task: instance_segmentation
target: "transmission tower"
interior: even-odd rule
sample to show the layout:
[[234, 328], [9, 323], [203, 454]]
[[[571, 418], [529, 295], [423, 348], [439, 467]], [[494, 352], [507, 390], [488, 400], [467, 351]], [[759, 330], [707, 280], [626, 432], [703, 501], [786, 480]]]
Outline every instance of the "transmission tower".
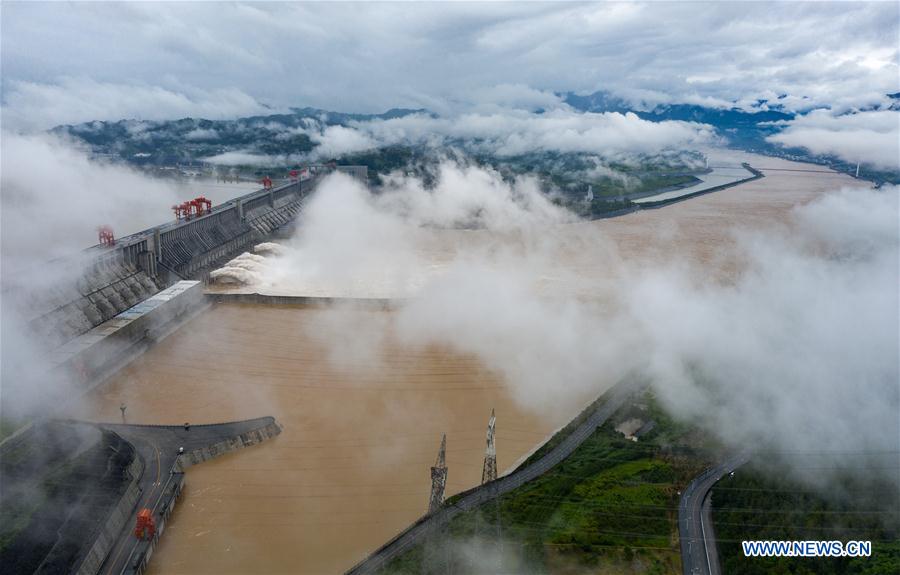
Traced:
[[431, 474], [432, 484], [429, 508], [429, 513], [433, 512], [440, 507], [444, 499], [444, 494], [448, 472], [445, 460], [446, 444], [446, 434], [443, 434], [441, 444], [435, 465], [431, 469]]
[[493, 408], [487, 429], [486, 442], [486, 450], [484, 460], [482, 480], [482, 484], [497, 479], [497, 468], [495, 438], [495, 424], [496, 420]]

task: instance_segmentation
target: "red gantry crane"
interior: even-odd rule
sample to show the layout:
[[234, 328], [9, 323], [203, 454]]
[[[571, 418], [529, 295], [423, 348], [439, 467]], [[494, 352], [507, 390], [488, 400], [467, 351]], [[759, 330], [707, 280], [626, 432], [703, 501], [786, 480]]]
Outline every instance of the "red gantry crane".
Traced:
[[176, 220], [186, 220], [196, 216], [201, 216], [212, 212], [212, 201], [202, 196], [201, 196], [181, 204], [173, 205], [171, 209], [174, 211]]
[[212, 202], [201, 195], [190, 202], [194, 207], [196, 211], [196, 215], [199, 216], [210, 213], [212, 210]]
[[112, 228], [107, 225], [103, 225], [98, 228], [98, 236], [100, 245], [109, 247], [115, 245], [115, 239]]

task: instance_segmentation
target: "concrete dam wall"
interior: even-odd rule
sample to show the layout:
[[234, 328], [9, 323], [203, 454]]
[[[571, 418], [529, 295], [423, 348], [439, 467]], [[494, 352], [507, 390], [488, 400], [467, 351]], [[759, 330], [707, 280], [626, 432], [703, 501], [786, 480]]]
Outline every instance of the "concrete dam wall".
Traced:
[[94, 246], [74, 256], [51, 261], [26, 272], [5, 293], [19, 310], [25, 310], [26, 327], [48, 350], [56, 348], [110, 320], [179, 280], [190, 279], [204, 280], [211, 270], [293, 221], [302, 209], [303, 201], [329, 171], [341, 171], [365, 181], [368, 173], [364, 166], [339, 166], [321, 171], [309, 180], [290, 182], [275, 188], [259, 190], [216, 206], [207, 215], [167, 223], [118, 239], [113, 246]]
[[[21, 287], [21, 293], [11, 295], [19, 301], [18, 308], [31, 311], [27, 317], [28, 325], [37, 340], [42, 342], [49, 348], [56, 347], [99, 325], [156, 293], [168, 283], [167, 277], [145, 272], [132, 261], [125, 260], [122, 253], [112, 251], [89, 258], [78, 257], [71, 260], [50, 262], [44, 269], [40, 280], [29, 281]], [[32, 285], [39, 282], [51, 284], [45, 288]]]
[[70, 340], [47, 354], [49, 369], [62, 371], [61, 376], [68, 374], [83, 388], [75, 391], [83, 391], [114, 372], [144, 350], [147, 345], [161, 338], [208, 305], [203, 293], [201, 283], [197, 281], [180, 281], [126, 310], [107, 321]]
[[[200, 284], [213, 269], [293, 222], [302, 209], [304, 200], [331, 171], [347, 171], [346, 167], [323, 167], [310, 179], [295, 181], [270, 189], [262, 189], [212, 207], [207, 214], [170, 222], [115, 240], [115, 245], [97, 245], [76, 254], [19, 270], [4, 279], [2, 306], [14, 320], [15, 330], [22, 334], [27, 353], [34, 356], [42, 377], [53, 382], [44, 402], [62, 405], [98, 384], [153, 344], [208, 306]], [[3, 402], [3, 406], [21, 404], [25, 410], [16, 417], [27, 417], [32, 408], [24, 384], [13, 401]], [[365, 179], [365, 166], [349, 174]], [[196, 289], [184, 281], [195, 279]], [[4, 415], [13, 415], [5, 408]]]

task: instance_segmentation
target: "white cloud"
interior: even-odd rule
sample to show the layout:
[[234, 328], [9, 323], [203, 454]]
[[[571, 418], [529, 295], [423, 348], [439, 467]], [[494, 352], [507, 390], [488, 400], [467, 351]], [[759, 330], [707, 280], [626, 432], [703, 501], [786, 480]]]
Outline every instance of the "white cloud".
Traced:
[[[264, 102], [280, 108], [308, 105], [330, 109], [371, 112], [396, 106], [426, 107], [441, 114], [495, 104], [516, 108], [547, 107], [554, 103], [550, 91], [613, 91], [635, 102], [695, 102], [748, 105], [758, 98], [777, 99], [786, 106], [807, 109], [828, 105], [841, 110], [869, 105], [898, 90], [897, 3], [717, 3], [684, 5], [673, 1], [643, 4], [505, 3], [350, 4], [334, 3], [212, 4], [208, 3], [66, 4], [16, 3], [5, 5], [2, 25], [3, 101], [7, 119], [42, 125], [112, 117], [242, 114]], [[69, 78], [84, 78], [73, 97], [66, 95]], [[110, 85], [137, 89], [111, 90]]]
[[768, 141], [792, 147], [803, 147], [816, 154], [835, 155], [849, 162], [860, 162], [881, 168], [896, 170], [900, 169], [900, 111], [880, 110], [841, 115], [836, 116], [828, 110], [815, 110], [788, 123], [786, 128], [780, 133], [767, 137]]
[[322, 158], [329, 158], [376, 148], [380, 144], [364, 132], [343, 126], [335, 125], [324, 128], [320, 133], [312, 132], [310, 136], [312, 141], [318, 144], [315, 150], [315, 155]]
[[275, 155], [260, 154], [247, 151], [229, 151], [209, 157], [203, 159], [204, 162], [224, 166], [243, 166], [278, 167], [305, 162], [308, 158], [305, 154]]
[[[445, 165], [435, 192], [428, 196], [414, 180], [402, 177], [388, 184], [383, 194], [372, 196], [347, 177], [331, 179], [310, 201], [297, 235], [280, 255], [254, 262], [255, 288], [304, 294], [373, 297], [415, 295], [392, 316], [397, 336], [408, 345], [438, 345], [476, 356], [493, 372], [502, 376], [522, 406], [544, 415], [554, 408], [568, 414], [632, 369], [644, 370], [674, 413], [720, 437], [728, 446], [823, 453], [826, 466], [871, 454], [884, 467], [883, 453], [897, 453], [900, 402], [898, 348], [898, 189], [848, 189], [829, 193], [791, 213], [786, 223], [735, 231], [735, 242], [723, 242], [713, 260], [742, 263], [740, 272], [712, 281], [709, 267], [697, 268], [670, 249], [664, 264], [622, 258], [599, 226], [563, 224], [567, 217], [521, 181], [511, 186], [489, 171]], [[357, 355], [382, 342], [378, 335], [347, 336], [347, 325], [329, 335], [329, 351], [345, 362], [348, 336]], [[789, 455], [779, 463], [814, 482], [833, 478], [825, 469], [805, 469], [803, 460]], [[668, 246], [667, 230], [635, 230], [641, 240]], [[467, 223], [478, 230], [447, 230]]]
[[557, 101], [557, 108], [538, 114], [525, 110], [490, 105], [491, 112], [473, 112], [446, 117], [436, 117], [426, 114], [414, 114], [387, 120], [356, 121], [347, 126], [336, 125], [328, 126], [309, 118], [306, 126], [286, 128], [275, 123], [266, 128], [275, 132], [274, 139], [285, 139], [303, 133], [318, 146], [308, 154], [266, 155], [244, 150], [226, 152], [204, 159], [209, 162], [224, 165], [282, 166], [290, 163], [326, 159], [391, 145], [427, 146], [433, 148], [460, 145], [471, 151], [508, 156], [540, 151], [581, 152], [607, 157], [623, 153], [654, 153], [673, 148], [681, 149], [716, 143], [715, 130], [709, 125], [677, 121], [655, 122], [643, 119], [632, 113], [580, 113]]
[[2, 117], [5, 129], [46, 129], [62, 123], [78, 123], [99, 120], [139, 119], [146, 120], [158, 120], [194, 117], [221, 119], [273, 112], [239, 89], [228, 88], [209, 91], [195, 88], [170, 89], [155, 85], [99, 82], [85, 77], [66, 77], [52, 83], [13, 81], [4, 98]]
[[170, 206], [178, 200], [179, 192], [173, 183], [147, 177], [124, 166], [92, 161], [86, 152], [67, 140], [48, 135], [24, 136], [4, 131], [0, 136], [2, 142], [3, 168], [0, 176], [2, 263], [7, 272], [22, 266], [59, 256], [73, 253], [97, 243], [97, 226], [110, 224], [118, 235], [136, 232], [169, 219], [171, 215]]
[[373, 138], [383, 143], [425, 143], [436, 145], [452, 139], [475, 140], [475, 145], [501, 155], [513, 155], [546, 150], [565, 152], [586, 152], [606, 155], [613, 152], [654, 152], [663, 149], [712, 143], [715, 138], [713, 129], [707, 125], [675, 121], [653, 122], [642, 119], [632, 113], [577, 113], [565, 107], [542, 114], [533, 114], [525, 111], [507, 110], [487, 114], [469, 113], [450, 118], [435, 118], [425, 115], [414, 115], [389, 120], [353, 124], [358, 129], [370, 133]]
[[187, 133], [184, 137], [188, 140], [199, 141], [214, 140], [219, 138], [219, 135], [217, 131], [212, 129], [205, 129], [197, 128]]

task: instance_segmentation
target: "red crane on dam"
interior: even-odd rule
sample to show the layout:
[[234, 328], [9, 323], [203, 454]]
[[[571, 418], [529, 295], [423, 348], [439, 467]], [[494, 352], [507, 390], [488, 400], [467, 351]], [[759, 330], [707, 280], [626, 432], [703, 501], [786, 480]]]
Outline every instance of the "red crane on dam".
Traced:
[[186, 201], [181, 204], [173, 205], [171, 209], [174, 211], [176, 220], [185, 220], [211, 213], [212, 209], [212, 201], [202, 196], [200, 196], [192, 200]]
[[115, 239], [113, 231], [111, 227], [107, 225], [103, 225], [98, 228], [98, 237], [100, 245], [109, 247], [115, 245]]
[[212, 212], [212, 201], [202, 196], [196, 198], [190, 202], [192, 206], [194, 206], [197, 216], [200, 216]]

